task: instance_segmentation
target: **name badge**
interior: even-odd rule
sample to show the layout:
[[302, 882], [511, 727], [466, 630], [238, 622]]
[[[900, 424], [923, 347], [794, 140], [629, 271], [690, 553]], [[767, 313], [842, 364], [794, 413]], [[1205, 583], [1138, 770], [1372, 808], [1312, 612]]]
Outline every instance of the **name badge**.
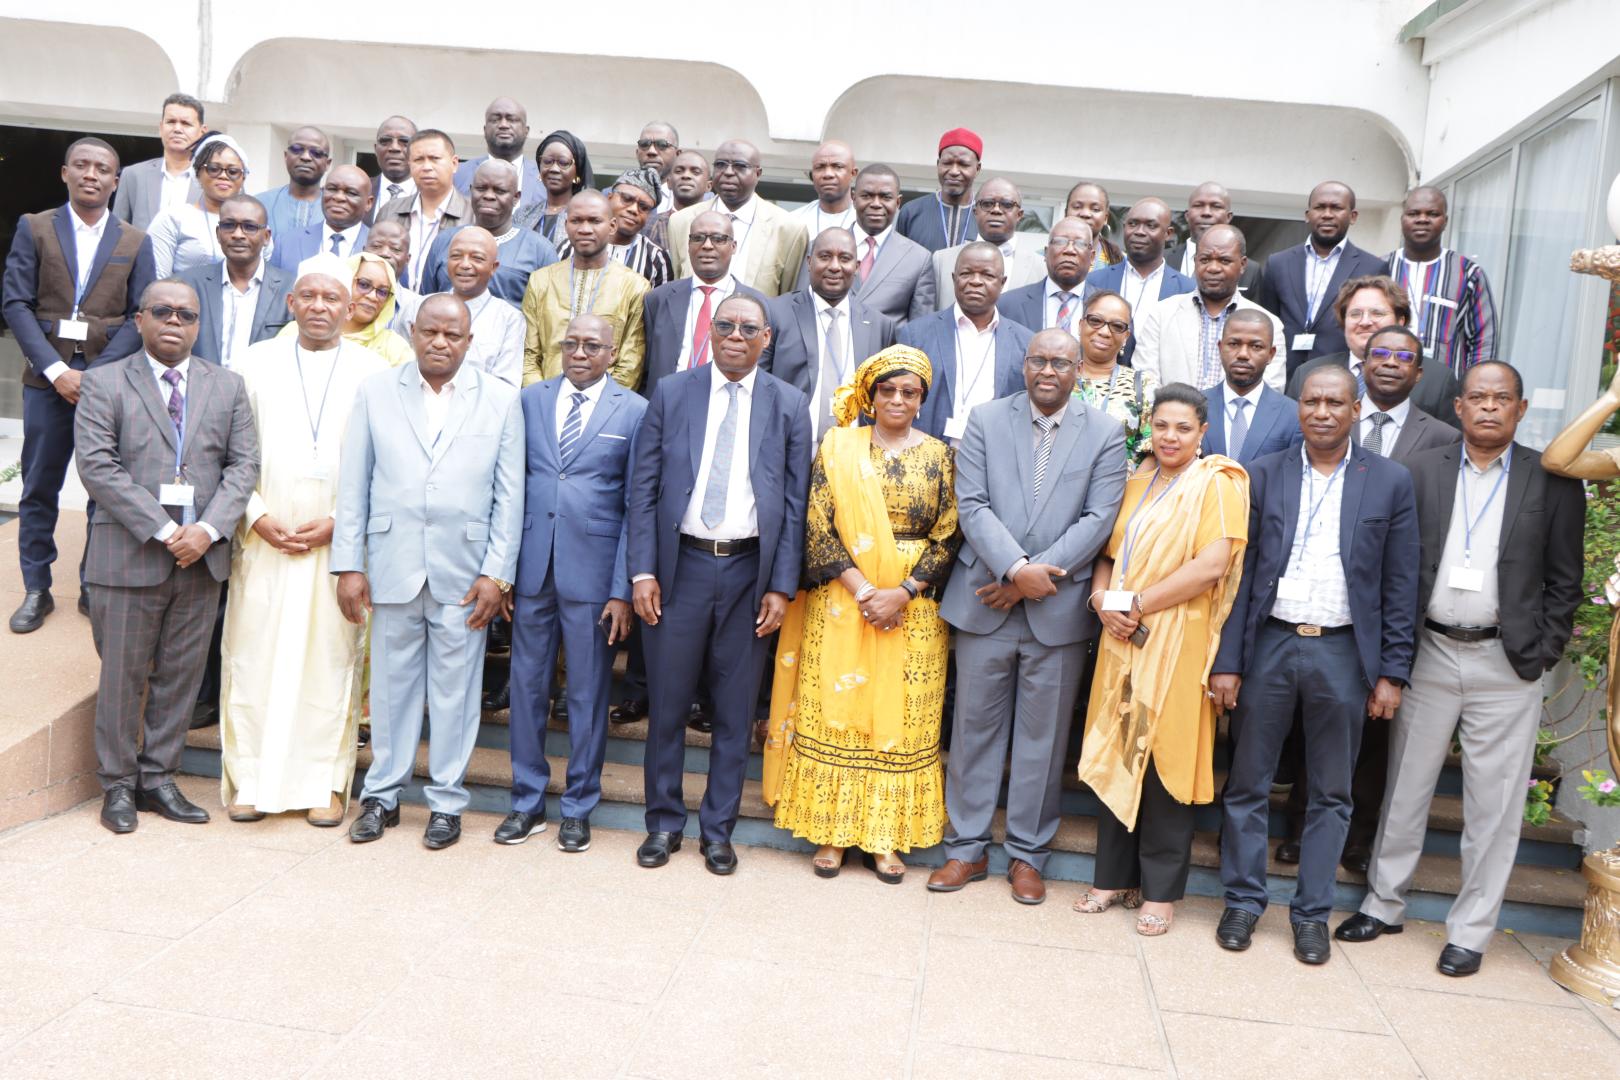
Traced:
[[192, 508], [194, 504], [194, 493], [195, 489], [193, 485], [175, 483], [160, 485], [159, 501], [161, 505], [179, 508]]
[[1102, 610], [1111, 611], [1128, 612], [1132, 610], [1134, 594], [1130, 591], [1120, 590], [1104, 590], [1102, 604]]
[[1435, 304], [1454, 309], [1458, 306], [1456, 301], [1440, 296], [1431, 294], [1426, 296], [1425, 299], [1428, 303]]
[[1301, 333], [1295, 335], [1292, 341], [1291, 348], [1292, 351], [1309, 351], [1314, 347], [1315, 337], [1314, 333]]
[[64, 319], [58, 321], [57, 333], [59, 338], [63, 340], [83, 342], [87, 340], [90, 327], [87, 321], [76, 319]]
[[1308, 582], [1303, 579], [1281, 577], [1278, 582], [1277, 599], [1290, 602], [1308, 602], [1311, 598], [1311, 592]]
[[954, 442], [960, 440], [965, 434], [967, 416], [954, 416], [945, 423], [944, 434], [946, 439]]
[[1452, 588], [1463, 591], [1476, 592], [1482, 591], [1484, 582], [1484, 574], [1483, 570], [1457, 566], [1451, 566], [1448, 571], [1448, 585]]
[[327, 481], [330, 476], [330, 470], [324, 462], [317, 460], [312, 460], [306, 464], [302, 474], [304, 478], [319, 481]]

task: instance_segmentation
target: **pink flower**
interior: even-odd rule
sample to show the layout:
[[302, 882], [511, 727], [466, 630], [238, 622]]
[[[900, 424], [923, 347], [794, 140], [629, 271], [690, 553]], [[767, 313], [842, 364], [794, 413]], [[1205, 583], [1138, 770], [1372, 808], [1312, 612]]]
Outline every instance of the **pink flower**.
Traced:
[[1605, 596], [1601, 595], [1593, 595], [1590, 599], [1595, 604], [1601, 606], [1607, 605], [1607, 600]]
[[1597, 790], [1602, 793], [1607, 794], [1614, 792], [1620, 786], [1615, 779], [1610, 778], [1603, 781], [1597, 785]]

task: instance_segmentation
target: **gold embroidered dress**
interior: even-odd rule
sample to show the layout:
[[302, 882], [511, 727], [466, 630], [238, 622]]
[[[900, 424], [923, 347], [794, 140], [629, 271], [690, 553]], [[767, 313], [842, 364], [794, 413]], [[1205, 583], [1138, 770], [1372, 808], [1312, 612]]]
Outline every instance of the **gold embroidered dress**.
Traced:
[[608, 321], [614, 332], [615, 358], [608, 374], [628, 389], [637, 390], [642, 380], [645, 358], [644, 298], [650, 287], [646, 278], [611, 259], [600, 269], [575, 270], [570, 259], [536, 270], [530, 276], [521, 306], [526, 324], [522, 385], [527, 386], [562, 374], [561, 347], [569, 321], [577, 315], [594, 314]]

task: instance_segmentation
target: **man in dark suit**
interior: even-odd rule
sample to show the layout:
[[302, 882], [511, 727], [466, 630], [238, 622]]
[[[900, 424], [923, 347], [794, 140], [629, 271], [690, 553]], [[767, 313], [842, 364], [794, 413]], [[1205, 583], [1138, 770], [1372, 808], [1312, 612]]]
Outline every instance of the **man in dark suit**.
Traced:
[[1263, 279], [1253, 299], [1283, 320], [1286, 341], [1281, 343], [1290, 377], [1305, 361], [1346, 350], [1344, 327], [1333, 318], [1333, 301], [1343, 284], [1353, 278], [1384, 273], [1383, 260], [1349, 242], [1347, 233], [1357, 218], [1355, 194], [1345, 183], [1327, 180], [1313, 188], [1304, 217], [1310, 230], [1308, 241], [1273, 254], [1266, 263]]
[[570, 752], [558, 845], [565, 852], [582, 852], [590, 846], [589, 815], [599, 801], [613, 655], [632, 625], [627, 565], [626, 488], [636, 433], [647, 403], [606, 376], [613, 362], [612, 327], [597, 316], [581, 315], [569, 322], [562, 345], [564, 375], [529, 387], [521, 395], [526, 431], [525, 526], [507, 612], [512, 621], [511, 710], [512, 811], [494, 832], [497, 843], [517, 844], [545, 826], [545, 799], [550, 770], [543, 747], [560, 646], [566, 653]]
[[[108, 213], [117, 181], [119, 158], [109, 143], [86, 137], [68, 147], [62, 171], [69, 201], [62, 207], [20, 217], [6, 262], [3, 283], [3, 315], [26, 360], [22, 374], [24, 443], [22, 448], [18, 546], [25, 596], [9, 623], [12, 633], [36, 631], [55, 606], [50, 593], [60, 492], [73, 451], [74, 410], [80, 396], [80, 380], [88, 367], [117, 360], [141, 348], [133, 317], [141, 293], [155, 276], [150, 245], [141, 231]], [[87, 604], [81, 592], [80, 610]]]
[[374, 223], [375, 212], [391, 201], [415, 194], [415, 185], [411, 177], [408, 155], [409, 142], [417, 133], [416, 125], [406, 117], [397, 115], [386, 118], [379, 127], [374, 140], [374, 152], [381, 172], [372, 180], [373, 209], [366, 219], [368, 227]]
[[694, 274], [665, 284], [646, 293], [643, 310], [647, 356], [643, 395], [650, 397], [658, 381], [671, 374], [707, 364], [711, 360], [709, 328], [720, 303], [733, 294], [752, 296], [764, 304], [765, 295], [741, 283], [730, 271], [735, 250], [734, 227], [729, 215], [709, 211], [697, 217], [687, 239], [688, 259]]
[[160, 211], [176, 204], [197, 202], [201, 197], [200, 186], [191, 162], [191, 149], [204, 136], [204, 106], [195, 97], [182, 93], [172, 93], [162, 104], [158, 135], [163, 145], [163, 155], [127, 166], [120, 172], [112, 212], [138, 229], [145, 230]]
[[229, 576], [232, 537], [256, 484], [260, 450], [245, 384], [239, 375], [212, 364], [190, 362], [198, 317], [198, 298], [188, 284], [170, 278], [145, 289], [134, 321], [145, 351], [120, 363], [99, 365], [85, 375], [75, 425], [78, 468], [86, 490], [97, 504], [86, 560], [93, 633], [102, 664], [96, 707], [95, 744], [104, 796], [101, 823], [115, 833], [132, 832], [139, 810], [152, 810], [175, 822], [204, 823], [209, 814], [188, 801], [174, 783], [218, 610], [221, 583]]
[[1572, 633], [1572, 617], [1582, 599], [1584, 502], [1581, 482], [1546, 473], [1538, 452], [1513, 440], [1527, 406], [1519, 373], [1505, 362], [1485, 361], [1467, 370], [1458, 404], [1463, 426], [1462, 443], [1426, 451], [1407, 459], [1418, 501], [1422, 550], [1418, 596], [1423, 622], [1410, 684], [1394, 722], [1388, 807], [1374, 845], [1368, 891], [1359, 911], [1335, 931], [1339, 940], [1361, 942], [1404, 929], [1405, 901], [1419, 862], [1435, 784], [1456, 736], [1461, 746], [1466, 800], [1461, 846], [1462, 882], [1447, 919], [1447, 943], [1437, 962], [1441, 973], [1457, 977], [1475, 973], [1494, 931], [1521, 834], [1522, 811], [1542, 714], [1542, 675], [1557, 664]]
[[201, 315], [193, 355], [228, 367], [253, 344], [274, 337], [292, 318], [287, 302], [294, 282], [294, 273], [270, 264], [261, 255], [270, 238], [264, 206], [252, 195], [236, 195], [221, 204], [217, 235], [224, 259], [189, 270], [180, 277], [198, 293]]
[[766, 301], [767, 315], [773, 329], [772, 340], [761, 355], [760, 367], [803, 392], [809, 400], [813, 445], [834, 422], [831, 410], [833, 393], [850, 378], [863, 361], [894, 342], [896, 326], [893, 320], [869, 309], [851, 294], [858, 268], [855, 240], [847, 229], [832, 226], [813, 239], [809, 262], [809, 287]]
[[1433, 364], [1433, 371], [1425, 368], [1421, 339], [1408, 326], [1396, 325], [1378, 331], [1370, 338], [1362, 369], [1366, 388], [1360, 406], [1360, 418], [1355, 432], [1357, 440], [1369, 450], [1403, 463], [1421, 451], [1452, 445], [1462, 439], [1459, 431], [1416, 406], [1415, 391], [1426, 377], [1435, 376], [1435, 382], [1456, 383], [1442, 365]]
[[1296, 403], [1264, 384], [1263, 374], [1276, 355], [1273, 321], [1265, 312], [1250, 308], [1233, 311], [1227, 318], [1219, 344], [1221, 363], [1225, 378], [1221, 385], [1203, 390], [1209, 400], [1208, 423], [1202, 446], [1203, 455], [1220, 454], [1231, 457], [1246, 467], [1260, 457], [1299, 446], [1302, 437]]
[[[1086, 279], [1090, 291], [1107, 290], [1118, 292], [1132, 308], [1132, 326], [1140, 328], [1144, 315], [1167, 298], [1197, 291], [1197, 280], [1182, 274], [1164, 259], [1164, 250], [1171, 233], [1171, 215], [1168, 205], [1156, 198], [1146, 198], [1132, 206], [1124, 222], [1124, 259], [1091, 272]], [[1134, 330], [1119, 361], [1128, 366], [1137, 344]]]
[[1085, 281], [1094, 257], [1094, 238], [1089, 225], [1077, 218], [1064, 218], [1055, 223], [1049, 235], [1045, 251], [1047, 275], [1042, 281], [1004, 292], [997, 305], [1001, 314], [1032, 331], [1051, 328], [1063, 329], [1078, 338], [1079, 323], [1085, 300], [1095, 288]]
[[867, 306], [895, 320], [898, 326], [932, 311], [925, 286], [932, 280], [929, 250], [900, 233], [894, 225], [900, 206], [900, 183], [897, 175], [889, 165], [874, 164], [864, 167], [857, 176], [853, 190], [855, 220], [852, 226], [859, 261], [856, 297]]
[[485, 108], [483, 132], [487, 153], [461, 162], [455, 171], [453, 182], [457, 190], [470, 198], [472, 180], [479, 166], [492, 158], [509, 162], [520, 172], [519, 193], [519, 207], [526, 207], [545, 200], [546, 196], [535, 159], [524, 153], [529, 127], [526, 108], [510, 97], [498, 97]]
[[355, 165], [337, 165], [328, 171], [322, 182], [321, 197], [322, 220], [288, 236], [275, 238], [273, 264], [295, 275], [299, 264], [315, 254], [331, 254], [346, 258], [363, 251], [368, 232], [367, 220], [372, 216], [373, 207], [370, 178]]
[[[1188, 239], [1169, 249], [1165, 255], [1169, 264], [1187, 277], [1196, 278], [1196, 259], [1198, 244], [1207, 230], [1216, 225], [1231, 225], [1233, 220], [1231, 196], [1221, 184], [1211, 181], [1201, 184], [1190, 192], [1184, 218], [1188, 227]], [[1239, 278], [1238, 289], [1252, 300], [1264, 274], [1259, 260], [1249, 260]]]
[[730, 875], [738, 864], [730, 841], [741, 799], [756, 699], [769, 646], [799, 582], [811, 455], [808, 401], [800, 391], [756, 367], [771, 334], [763, 304], [755, 298], [734, 295], [718, 305], [711, 328], [712, 363], [659, 380], [637, 437], [629, 502], [629, 566], [635, 611], [644, 624], [651, 679], [651, 712], [645, 759], [647, 838], [636, 854], [640, 866], [661, 867], [680, 846], [687, 815], [682, 789], [685, 726], [700, 674], [706, 670], [713, 701], [713, 732], [707, 788], [699, 811], [701, 846], [707, 870]]
[[1023, 326], [1001, 317], [996, 309], [1005, 281], [1002, 253], [991, 243], [975, 240], [960, 251], [952, 278], [957, 302], [952, 307], [912, 321], [899, 331], [896, 341], [922, 350], [933, 363], [935, 380], [913, 425], [919, 430], [954, 443], [961, 439], [972, 407], [1022, 390], [1024, 354], [1034, 334]]
[[1346, 370], [1328, 366], [1308, 378], [1298, 409], [1305, 445], [1251, 463], [1251, 515], [1242, 581], [1212, 668], [1210, 691], [1217, 708], [1232, 711], [1232, 763], [1223, 798], [1222, 873], [1227, 907], [1216, 929], [1221, 947], [1238, 952], [1249, 947], [1252, 929], [1267, 905], [1267, 836], [1270, 788], [1282, 745], [1298, 708], [1302, 716], [1310, 798], [1292, 911], [1295, 957], [1307, 964], [1325, 963], [1331, 954], [1326, 919], [1332, 907], [1336, 868], [1348, 828], [1351, 778], [1363, 722], [1384, 723], [1393, 716], [1411, 672], [1418, 580], [1418, 532], [1411, 478], [1404, 468], [1353, 444], [1349, 433], [1359, 411], [1353, 379]]

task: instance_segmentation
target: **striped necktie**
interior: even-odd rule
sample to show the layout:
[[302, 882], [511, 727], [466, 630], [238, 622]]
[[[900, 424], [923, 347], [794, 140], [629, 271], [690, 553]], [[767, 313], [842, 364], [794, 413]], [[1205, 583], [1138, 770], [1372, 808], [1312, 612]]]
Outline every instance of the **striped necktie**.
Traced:
[[1055, 327], [1073, 333], [1071, 325], [1075, 297], [1074, 293], [1067, 291], [1062, 291], [1055, 295], [1060, 299], [1060, 307], [1057, 313]]
[[587, 398], [587, 393], [576, 391], [571, 396], [571, 409], [565, 420], [559, 440], [559, 458], [566, 460], [571, 450], [581, 437], [583, 429], [582, 407]]
[[1040, 415], [1035, 418], [1035, 422], [1040, 431], [1039, 439], [1035, 451], [1033, 487], [1034, 501], [1038, 502], [1042, 493], [1045, 475], [1048, 467], [1052, 448], [1055, 423], [1051, 416]]

